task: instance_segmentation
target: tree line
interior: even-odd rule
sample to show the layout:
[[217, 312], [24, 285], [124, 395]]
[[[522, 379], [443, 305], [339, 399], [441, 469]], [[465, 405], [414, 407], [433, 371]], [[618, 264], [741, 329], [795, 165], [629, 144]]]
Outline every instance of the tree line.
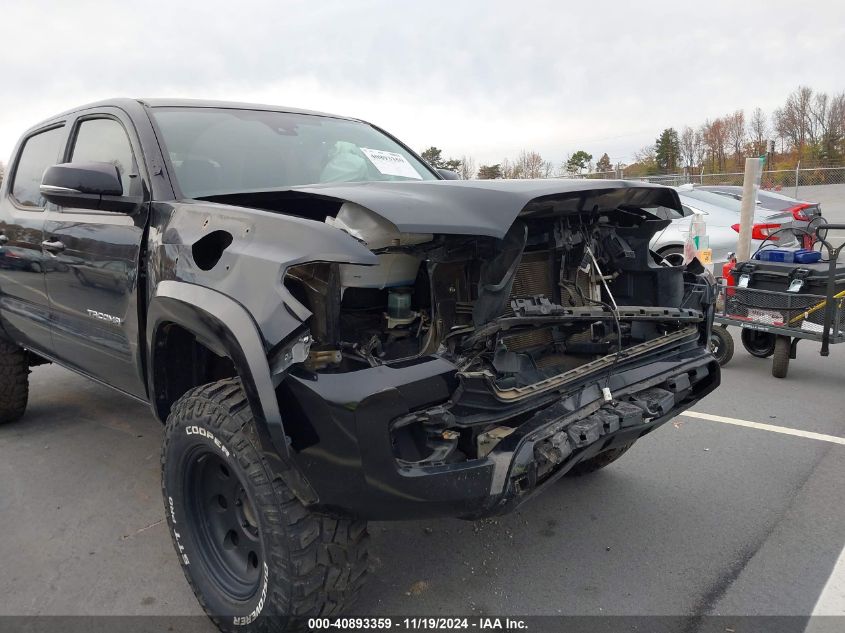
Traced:
[[[524, 150], [514, 159], [505, 158], [500, 163], [490, 164], [483, 164], [476, 168], [476, 163], [473, 158], [465, 155], [460, 158], [445, 159], [440, 148], [432, 146], [421, 152], [422, 158], [436, 169], [448, 169], [457, 173], [464, 179], [522, 179], [547, 178], [557, 175], [575, 175], [592, 169], [592, 155], [582, 150], [576, 152], [557, 168], [552, 162], [545, 159], [537, 152]], [[604, 162], [609, 166], [611, 161], [605, 153], [597, 164]]]
[[634, 154], [634, 162], [613, 164], [606, 151], [594, 164], [592, 154], [582, 149], [570, 154], [560, 165], [555, 166], [535, 151], [522, 151], [516, 159], [503, 159], [500, 163], [476, 165], [471, 157], [443, 159], [440, 148], [430, 147], [421, 154], [433, 167], [456, 170], [463, 178], [544, 178], [552, 176], [574, 176], [588, 174], [612, 176], [623, 172], [629, 178], [667, 173], [743, 171], [745, 158], [765, 156], [769, 169], [787, 169], [795, 167], [797, 162], [816, 165], [839, 164], [845, 159], [845, 92], [831, 95], [805, 86], [800, 86], [788, 95], [783, 105], [768, 114], [758, 106], [748, 115], [741, 109], [694, 126], [686, 125], [679, 131], [672, 127], [664, 129], [652, 144], [644, 147]]
[[648, 146], [637, 152], [635, 163], [626, 167], [625, 174], [642, 175], [705, 170], [711, 172], [743, 171], [745, 158], [765, 156], [770, 169], [786, 169], [794, 167], [798, 161], [812, 165], [839, 164], [845, 157], [845, 92], [833, 95], [816, 91], [806, 86], [800, 86], [787, 96], [784, 104], [768, 115], [759, 106], [748, 115], [741, 109], [714, 119], [708, 119], [696, 127], [685, 126], [679, 133], [673, 128], [664, 129], [653, 146]]

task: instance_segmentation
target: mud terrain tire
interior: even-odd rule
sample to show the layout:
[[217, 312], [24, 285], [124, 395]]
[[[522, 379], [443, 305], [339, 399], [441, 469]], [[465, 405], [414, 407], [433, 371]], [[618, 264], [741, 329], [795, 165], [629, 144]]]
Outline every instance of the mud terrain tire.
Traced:
[[20, 418], [26, 410], [28, 399], [28, 384], [29, 366], [27, 352], [16, 344], [0, 339], [0, 424], [11, 422]]
[[365, 521], [325, 516], [307, 510], [280, 478], [274, 478], [263, 459], [253, 417], [239, 379], [227, 379], [192, 389], [174, 404], [167, 421], [161, 461], [163, 498], [172, 540], [184, 572], [200, 604], [212, 620], [224, 631], [281, 631], [304, 630], [309, 617], [337, 615], [350, 606], [358, 596], [368, 571], [368, 536]]

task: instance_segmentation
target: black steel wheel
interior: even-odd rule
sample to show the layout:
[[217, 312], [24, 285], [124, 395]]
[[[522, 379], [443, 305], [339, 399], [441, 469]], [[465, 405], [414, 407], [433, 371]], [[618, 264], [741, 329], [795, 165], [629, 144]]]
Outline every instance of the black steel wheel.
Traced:
[[710, 342], [709, 349], [721, 367], [724, 366], [731, 360], [734, 353], [734, 342], [732, 337], [725, 326], [714, 326], [711, 331]]
[[268, 466], [251, 409], [238, 379], [226, 379], [191, 390], [174, 404], [168, 417], [162, 454], [162, 489], [172, 540], [185, 575], [203, 609], [223, 631], [258, 632], [303, 630], [309, 617], [339, 615], [356, 600], [368, 572], [368, 537], [365, 521], [316, 514], [301, 503], [279, 474]]
[[779, 378], [784, 378], [787, 376], [790, 358], [791, 344], [791, 339], [787, 336], [777, 336], [774, 349], [772, 369], [772, 376]]
[[261, 577], [259, 563], [265, 561], [255, 510], [243, 482], [218, 453], [198, 447], [185, 455], [185, 490], [187, 529], [191, 530], [198, 552], [212, 582], [233, 601], [244, 601], [256, 593]]
[[775, 335], [766, 332], [744, 328], [742, 328], [741, 341], [745, 349], [752, 355], [759, 358], [768, 358], [775, 352]]

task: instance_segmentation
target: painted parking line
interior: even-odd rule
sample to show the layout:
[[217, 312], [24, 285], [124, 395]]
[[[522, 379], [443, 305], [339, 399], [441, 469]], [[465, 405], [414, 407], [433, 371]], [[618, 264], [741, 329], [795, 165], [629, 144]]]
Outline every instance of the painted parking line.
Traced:
[[685, 411], [681, 416], [729, 424], [744, 427], [768, 431], [838, 444], [845, 445], [845, 438], [829, 435], [779, 426], [744, 420], [728, 417], [692, 411]]
[[[816, 603], [804, 633], [839, 633], [842, 629], [842, 616], [845, 616], [845, 549], [843, 549]], [[791, 428], [728, 417], [692, 411], [686, 411], [681, 416], [717, 422], [811, 439], [828, 442], [845, 446], [845, 438]]]
[[[813, 611], [813, 616], [845, 616], [845, 548], [840, 555], [828, 581], [822, 591]], [[838, 624], [845, 624], [841, 620]]]

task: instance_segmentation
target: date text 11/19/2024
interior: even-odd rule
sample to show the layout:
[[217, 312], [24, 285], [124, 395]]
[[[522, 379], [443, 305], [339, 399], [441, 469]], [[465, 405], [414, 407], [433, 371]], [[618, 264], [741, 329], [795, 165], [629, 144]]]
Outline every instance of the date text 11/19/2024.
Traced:
[[307, 623], [310, 630], [417, 630], [439, 631], [459, 630], [528, 630], [527, 624], [524, 619], [505, 617], [426, 617], [380, 618], [350, 617], [348, 618], [310, 618]]

